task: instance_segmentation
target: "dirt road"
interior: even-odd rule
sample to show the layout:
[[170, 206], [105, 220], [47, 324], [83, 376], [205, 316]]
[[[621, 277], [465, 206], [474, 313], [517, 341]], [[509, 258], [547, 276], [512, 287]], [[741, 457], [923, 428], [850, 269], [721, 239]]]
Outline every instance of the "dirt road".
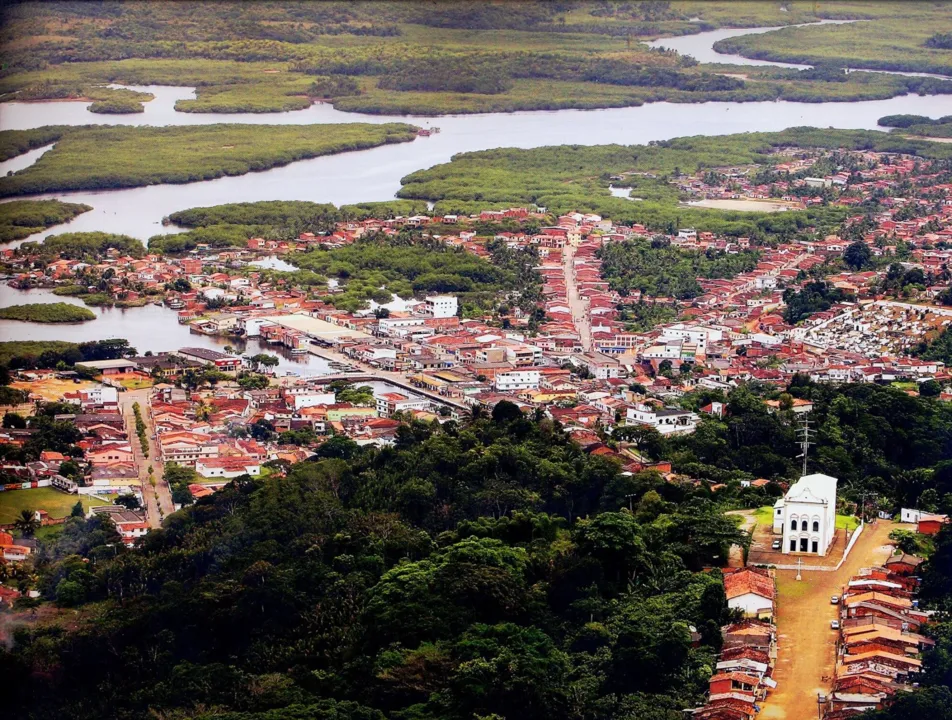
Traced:
[[796, 580], [796, 571], [777, 570], [778, 595], [777, 606], [778, 657], [774, 675], [778, 687], [766, 700], [763, 711], [758, 717], [762, 720], [808, 720], [817, 716], [817, 694], [829, 692], [834, 667], [837, 633], [830, 628], [830, 621], [836, 618], [838, 608], [830, 604], [830, 596], [841, 593], [844, 585], [860, 568], [880, 563], [889, 557], [892, 548], [887, 545], [889, 532], [897, 526], [891, 522], [880, 520], [867, 526], [841, 568], [837, 572], [804, 571], [800, 582]]
[[563, 249], [563, 262], [567, 295], [567, 300], [575, 327], [579, 335], [582, 347], [587, 352], [592, 350], [592, 343], [591, 322], [589, 313], [588, 302], [579, 296], [574, 270], [574, 259], [576, 252], [576, 247], [566, 244]]
[[[160, 527], [164, 517], [174, 511], [170, 490], [163, 478], [163, 467], [157, 445], [153, 438], [155, 431], [149, 410], [150, 389], [120, 393], [120, 400], [127, 430], [133, 450], [146, 510], [147, 520], [152, 528]], [[137, 434], [133, 405], [139, 402], [142, 419], [145, 422], [149, 448], [149, 458], [144, 457]], [[152, 466], [155, 485], [153, 489], [148, 470]]]

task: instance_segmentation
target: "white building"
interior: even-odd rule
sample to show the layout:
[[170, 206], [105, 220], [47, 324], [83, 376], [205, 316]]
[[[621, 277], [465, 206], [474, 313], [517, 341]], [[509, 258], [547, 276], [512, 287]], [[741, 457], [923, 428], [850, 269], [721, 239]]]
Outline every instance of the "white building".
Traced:
[[425, 310], [427, 314], [434, 318], [447, 318], [455, 316], [458, 310], [458, 299], [454, 296], [439, 295], [441, 296], [427, 296], [425, 299]]
[[499, 372], [495, 376], [495, 386], [497, 391], [501, 392], [505, 392], [517, 390], [523, 390], [538, 389], [540, 384], [540, 374], [539, 370], [525, 368]]
[[626, 425], [645, 425], [654, 428], [663, 435], [684, 434], [689, 434], [695, 431], [699, 418], [694, 413], [674, 408], [659, 408], [642, 404], [637, 404], [626, 411]]
[[836, 504], [837, 479], [823, 474], [812, 474], [801, 477], [788, 491], [785, 497], [774, 505], [774, 530], [782, 529], [782, 550], [784, 554], [801, 553], [825, 556], [835, 536]]
[[334, 392], [323, 393], [313, 392], [307, 393], [293, 393], [294, 409], [298, 410], [309, 407], [334, 405], [336, 402], [336, 396]]

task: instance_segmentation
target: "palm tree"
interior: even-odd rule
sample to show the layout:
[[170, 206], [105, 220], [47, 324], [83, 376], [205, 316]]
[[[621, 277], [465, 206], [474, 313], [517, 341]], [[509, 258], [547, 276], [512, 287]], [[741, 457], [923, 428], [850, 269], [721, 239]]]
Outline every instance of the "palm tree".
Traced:
[[465, 423], [468, 425], [474, 424], [488, 417], [485, 406], [480, 403], [476, 403], [471, 408], [469, 414], [465, 419]]
[[40, 521], [36, 517], [35, 511], [23, 509], [14, 524], [14, 528], [18, 531], [25, 537], [31, 537], [41, 525]]

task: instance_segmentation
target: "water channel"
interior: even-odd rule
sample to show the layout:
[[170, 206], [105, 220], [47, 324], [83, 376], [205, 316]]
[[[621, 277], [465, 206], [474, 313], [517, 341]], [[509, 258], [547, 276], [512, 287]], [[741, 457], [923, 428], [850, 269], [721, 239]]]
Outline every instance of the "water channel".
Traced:
[[[53, 124], [203, 124], [229, 122], [260, 124], [299, 124], [349, 122], [409, 122], [423, 127], [439, 126], [442, 132], [412, 142], [302, 161], [264, 172], [195, 183], [91, 192], [57, 193], [38, 196], [88, 204], [95, 208], [69, 222], [27, 238], [32, 241], [63, 231], [101, 231], [127, 234], [143, 239], [175, 229], [161, 226], [161, 219], [174, 211], [192, 207], [263, 200], [307, 200], [339, 204], [392, 199], [400, 186], [400, 178], [413, 171], [447, 161], [456, 153], [503, 147], [529, 148], [552, 145], [638, 144], [690, 135], [724, 135], [744, 132], [777, 131], [796, 125], [877, 130], [876, 119], [888, 114], [909, 113], [935, 117], [952, 114], [952, 96], [908, 96], [854, 103], [716, 102], [702, 104], [653, 103], [638, 107], [442, 116], [438, 118], [363, 115], [338, 111], [328, 104], [317, 104], [303, 111], [265, 114], [198, 114], [175, 112], [174, 101], [194, 96], [193, 88], [142, 87], [155, 95], [142, 114], [131, 116], [100, 116], [88, 112], [86, 102], [0, 103], [0, 129], [20, 129]], [[0, 339], [84, 339], [126, 336], [141, 352], [190, 345], [220, 347], [228, 341], [192, 333], [177, 322], [176, 313], [158, 305], [125, 310], [101, 308], [97, 320], [76, 327], [0, 321]], [[740, 64], [777, 64], [709, 53], [716, 39], [771, 30], [763, 29], [726, 30], [655, 41], [699, 60]], [[25, 302], [80, 301], [57, 297], [46, 291], [19, 292], [1, 285], [0, 306]], [[321, 372], [327, 367], [319, 358], [282, 357], [282, 368]], [[26, 167], [49, 148], [43, 148], [0, 166], [4, 172]], [[249, 351], [257, 352], [257, 341], [249, 341]]]

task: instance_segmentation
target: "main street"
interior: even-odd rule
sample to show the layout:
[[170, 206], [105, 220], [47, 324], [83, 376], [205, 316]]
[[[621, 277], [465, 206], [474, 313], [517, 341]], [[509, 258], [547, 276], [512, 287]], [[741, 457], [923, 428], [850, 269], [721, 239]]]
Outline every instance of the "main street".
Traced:
[[579, 296], [574, 268], [574, 259], [577, 249], [568, 243], [563, 249], [563, 262], [567, 299], [574, 325], [579, 335], [582, 347], [586, 352], [592, 350], [592, 342], [591, 325], [588, 305], [587, 301]]
[[[174, 511], [170, 489], [164, 479], [163, 467], [157, 444], [153, 438], [155, 431], [150, 412], [150, 388], [120, 393], [121, 404], [127, 432], [133, 449], [134, 457], [145, 505], [147, 520], [152, 528], [160, 528], [163, 518]], [[133, 405], [139, 403], [141, 416], [145, 424], [149, 451], [149, 458], [144, 456], [137, 433]], [[152, 467], [155, 484], [153, 489], [148, 467]]]
[[830, 628], [830, 622], [837, 617], [838, 606], [830, 604], [831, 595], [840, 595], [848, 580], [861, 568], [879, 564], [888, 558], [891, 552], [888, 536], [897, 524], [879, 519], [875, 524], [868, 524], [840, 569], [834, 572], [805, 571], [801, 574], [802, 580], [796, 581], [796, 570], [777, 570], [778, 590], [776, 620], [778, 639], [778, 656], [773, 677], [778, 687], [766, 700], [760, 717], [764, 720], [809, 720], [817, 715], [817, 694], [829, 694], [835, 663], [835, 650], [838, 633]]

